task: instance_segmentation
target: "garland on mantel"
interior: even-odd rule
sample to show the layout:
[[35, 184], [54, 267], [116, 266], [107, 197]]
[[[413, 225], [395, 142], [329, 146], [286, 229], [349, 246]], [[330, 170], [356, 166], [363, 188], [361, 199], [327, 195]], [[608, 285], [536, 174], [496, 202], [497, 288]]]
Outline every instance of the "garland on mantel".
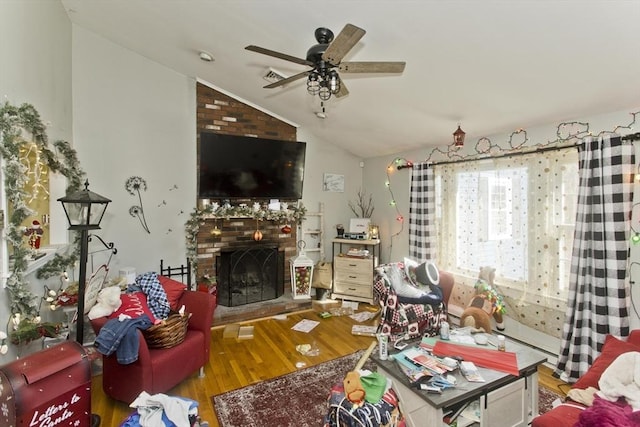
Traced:
[[[30, 251], [23, 243], [24, 232], [23, 221], [34, 213], [25, 202], [28, 194], [25, 188], [28, 179], [25, 166], [20, 160], [20, 151], [29, 144], [35, 143], [45, 163], [51, 171], [65, 176], [68, 180], [67, 192], [76, 191], [81, 188], [84, 172], [80, 169], [76, 153], [66, 141], [58, 140], [53, 143], [56, 152], [49, 149], [45, 128], [36, 109], [31, 105], [25, 103], [18, 107], [6, 102], [0, 109], [0, 154], [5, 162], [4, 173], [5, 194], [12, 209], [6, 228], [7, 244], [13, 248], [13, 265], [6, 283], [9, 300], [9, 307], [12, 319], [21, 318], [21, 322], [28, 322], [35, 328], [39, 327], [39, 311], [36, 297], [29, 289], [29, 284], [23, 276], [27, 268]], [[77, 258], [77, 250], [65, 256], [58, 255], [38, 272], [38, 278], [46, 278], [63, 271], [68, 267], [74, 264]], [[30, 133], [30, 142], [23, 136], [23, 131]], [[58, 159], [58, 152], [62, 159]]]
[[266, 204], [255, 203], [250, 207], [245, 203], [233, 206], [229, 203], [220, 204], [215, 202], [201, 209], [196, 207], [191, 214], [189, 220], [185, 223], [186, 245], [187, 257], [195, 271], [197, 268], [197, 237], [200, 227], [208, 219], [217, 219], [248, 218], [258, 221], [272, 221], [284, 224], [292, 224], [305, 220], [306, 209], [301, 202], [294, 206], [289, 206], [287, 203], [281, 202], [279, 210], [270, 210]]

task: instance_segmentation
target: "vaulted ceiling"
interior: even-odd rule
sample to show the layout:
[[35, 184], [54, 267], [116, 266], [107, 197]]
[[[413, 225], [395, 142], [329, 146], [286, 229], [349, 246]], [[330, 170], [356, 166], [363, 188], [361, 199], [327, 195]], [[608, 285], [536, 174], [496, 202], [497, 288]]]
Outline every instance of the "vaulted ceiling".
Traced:
[[[640, 105], [640, 1], [624, 0], [512, 0], [496, 1], [474, 0], [327, 0], [320, 2], [283, 0], [61, 0], [72, 22], [180, 73], [200, 79], [303, 127], [306, 132], [341, 146], [360, 157], [367, 158], [409, 150], [449, 144], [459, 122], [470, 140], [540, 124], [559, 123], [597, 114], [636, 108]], [[245, 50], [246, 45], [255, 45], [303, 59], [308, 49], [315, 44], [314, 31], [319, 27], [328, 27], [337, 35], [348, 22], [367, 31], [363, 38], [349, 51], [342, 61], [406, 61], [403, 74], [340, 74], [350, 94], [324, 102], [326, 118], [317, 117], [321, 109], [319, 97], [308, 95], [304, 78], [275, 89], [263, 89], [269, 82], [262, 78], [272, 69], [286, 77], [307, 70], [308, 66]], [[206, 63], [199, 58], [201, 50], [210, 53], [214, 60]]]

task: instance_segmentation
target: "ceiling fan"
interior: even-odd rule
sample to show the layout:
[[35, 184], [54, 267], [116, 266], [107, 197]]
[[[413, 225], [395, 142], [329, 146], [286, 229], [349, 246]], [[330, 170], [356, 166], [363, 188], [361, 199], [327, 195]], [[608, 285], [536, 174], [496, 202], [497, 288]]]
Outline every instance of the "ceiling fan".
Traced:
[[347, 95], [348, 91], [338, 72], [345, 73], [402, 73], [406, 62], [342, 62], [343, 58], [365, 34], [365, 30], [347, 23], [335, 39], [332, 31], [322, 27], [315, 30], [315, 37], [318, 43], [310, 48], [307, 52], [306, 59], [296, 57], [268, 49], [253, 45], [246, 46], [245, 49], [310, 67], [310, 69], [265, 86], [268, 89], [282, 86], [307, 76], [307, 89], [310, 94], [319, 96], [321, 100], [326, 101], [333, 95], [340, 97]]

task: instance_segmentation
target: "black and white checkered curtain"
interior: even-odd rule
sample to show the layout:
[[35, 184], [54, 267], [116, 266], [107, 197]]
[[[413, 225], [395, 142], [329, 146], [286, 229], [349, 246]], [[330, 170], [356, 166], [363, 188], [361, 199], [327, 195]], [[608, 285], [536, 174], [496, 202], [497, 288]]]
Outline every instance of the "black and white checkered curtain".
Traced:
[[434, 221], [435, 217], [435, 186], [433, 169], [426, 163], [414, 164], [412, 168], [411, 183], [409, 225], [409, 256], [417, 261], [435, 260], [437, 246]]
[[629, 335], [629, 313], [630, 299], [627, 270], [630, 230], [630, 221], [633, 199], [633, 180], [635, 169], [634, 146], [629, 142], [623, 142], [620, 137], [601, 137], [597, 139], [589, 138], [581, 145], [579, 152], [579, 185], [576, 223], [571, 265], [570, 286], [560, 352], [556, 371], [564, 380], [575, 381], [585, 372], [599, 354], [607, 334], [623, 337]]

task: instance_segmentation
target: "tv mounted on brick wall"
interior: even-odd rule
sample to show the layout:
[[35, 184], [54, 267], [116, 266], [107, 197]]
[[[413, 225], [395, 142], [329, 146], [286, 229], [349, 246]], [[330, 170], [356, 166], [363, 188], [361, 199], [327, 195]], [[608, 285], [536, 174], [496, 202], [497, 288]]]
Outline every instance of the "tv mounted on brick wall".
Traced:
[[264, 198], [273, 199], [302, 199], [306, 143], [220, 134], [209, 132], [200, 132], [198, 197], [212, 199]]

